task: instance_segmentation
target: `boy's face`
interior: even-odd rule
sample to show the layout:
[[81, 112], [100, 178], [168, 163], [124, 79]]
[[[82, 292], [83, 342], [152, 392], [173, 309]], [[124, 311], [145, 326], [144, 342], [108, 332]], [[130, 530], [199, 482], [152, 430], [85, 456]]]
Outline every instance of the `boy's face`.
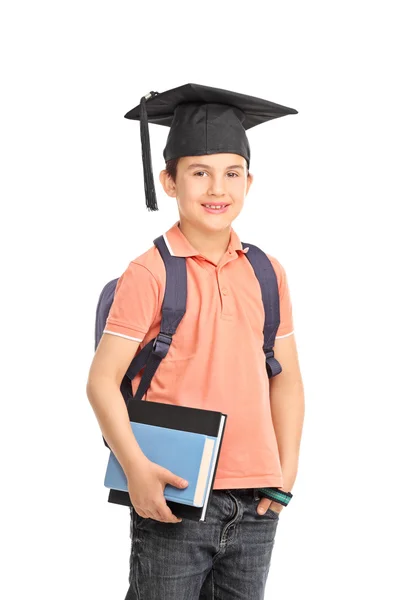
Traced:
[[[247, 175], [246, 159], [239, 155], [231, 153], [221, 153], [206, 155], [180, 158], [177, 169], [176, 182], [171, 179], [164, 169], [160, 174], [160, 180], [166, 193], [170, 196], [176, 198], [181, 219], [203, 229], [216, 231], [226, 229], [242, 210], [245, 199], [253, 179], [252, 174]], [[206, 210], [203, 205], [208, 203], [229, 205], [226, 211], [219, 213], [212, 213]]]

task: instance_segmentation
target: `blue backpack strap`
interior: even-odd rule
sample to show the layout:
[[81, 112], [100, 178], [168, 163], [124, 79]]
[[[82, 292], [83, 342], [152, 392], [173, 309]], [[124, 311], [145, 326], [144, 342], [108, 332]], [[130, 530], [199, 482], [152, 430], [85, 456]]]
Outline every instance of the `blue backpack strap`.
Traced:
[[244, 247], [249, 247], [249, 251], [245, 254], [252, 266], [261, 288], [265, 315], [264, 332], [264, 341], [263, 348], [266, 359], [266, 368], [269, 379], [282, 372], [282, 368], [280, 364], [274, 356], [273, 346], [274, 348], [276, 334], [279, 327], [280, 321], [279, 293], [277, 280], [275, 271], [271, 262], [265, 252], [256, 246], [248, 243], [242, 243]]
[[[162, 235], [153, 241], [158, 249], [164, 262], [166, 270], [166, 286], [162, 308], [162, 316], [159, 334], [147, 343], [133, 359], [121, 383], [120, 389], [129, 411], [129, 405], [132, 400], [141, 400], [150, 385], [152, 379], [162, 359], [166, 356], [174, 334], [186, 311], [187, 289], [187, 282], [186, 261], [185, 257], [176, 257], [171, 255], [163, 237]], [[107, 318], [114, 298], [116, 287], [119, 277], [106, 284], [100, 295], [96, 310], [95, 331], [95, 350], [96, 350], [105, 328]], [[145, 368], [136, 393], [133, 397], [131, 382], [143, 367]], [[109, 447], [103, 435], [104, 444]]]
[[186, 311], [187, 291], [186, 257], [171, 256], [163, 236], [160, 236], [153, 241], [160, 253], [165, 265], [166, 273], [166, 285], [162, 307], [162, 315], [159, 334], [148, 343], [133, 360], [127, 371], [126, 375], [131, 381], [141, 369], [146, 367], [133, 400], [141, 400], [149, 387], [152, 379], [161, 361], [167, 355], [174, 334]]

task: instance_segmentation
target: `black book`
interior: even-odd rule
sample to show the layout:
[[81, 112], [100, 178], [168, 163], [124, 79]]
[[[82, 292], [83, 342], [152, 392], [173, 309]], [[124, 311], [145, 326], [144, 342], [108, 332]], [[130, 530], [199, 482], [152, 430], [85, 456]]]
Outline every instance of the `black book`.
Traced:
[[[225, 427], [227, 415], [218, 411], [141, 400], [130, 402], [128, 406], [129, 417], [133, 433], [142, 451], [149, 460], [166, 468], [189, 482], [186, 488], [177, 488], [169, 484], [165, 485], [164, 494], [166, 503], [176, 517], [200, 521], [205, 521], [214, 483]], [[108, 502], [132, 507], [127, 485], [126, 477], [114, 454], [110, 452], [104, 483], [106, 487], [110, 488]]]

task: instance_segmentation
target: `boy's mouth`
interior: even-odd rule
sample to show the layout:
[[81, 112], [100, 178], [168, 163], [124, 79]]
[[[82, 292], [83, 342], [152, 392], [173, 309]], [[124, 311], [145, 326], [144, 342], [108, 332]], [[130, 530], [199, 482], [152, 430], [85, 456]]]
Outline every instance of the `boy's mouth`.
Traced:
[[229, 206], [229, 204], [222, 204], [224, 203], [218, 204], [214, 204], [210, 203], [212, 204], [202, 204], [202, 205], [205, 209], [207, 212], [219, 214], [226, 211]]

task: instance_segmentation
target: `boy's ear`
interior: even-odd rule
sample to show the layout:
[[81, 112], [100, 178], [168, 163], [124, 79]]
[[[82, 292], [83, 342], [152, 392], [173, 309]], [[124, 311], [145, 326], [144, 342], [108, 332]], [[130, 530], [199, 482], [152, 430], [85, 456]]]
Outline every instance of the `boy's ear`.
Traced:
[[253, 173], [252, 175], [249, 171], [247, 178], [247, 181], [246, 196], [250, 188], [253, 181]]
[[161, 183], [166, 194], [171, 197], [176, 197], [176, 187], [174, 182], [165, 169], [160, 172], [159, 177], [160, 183]]

